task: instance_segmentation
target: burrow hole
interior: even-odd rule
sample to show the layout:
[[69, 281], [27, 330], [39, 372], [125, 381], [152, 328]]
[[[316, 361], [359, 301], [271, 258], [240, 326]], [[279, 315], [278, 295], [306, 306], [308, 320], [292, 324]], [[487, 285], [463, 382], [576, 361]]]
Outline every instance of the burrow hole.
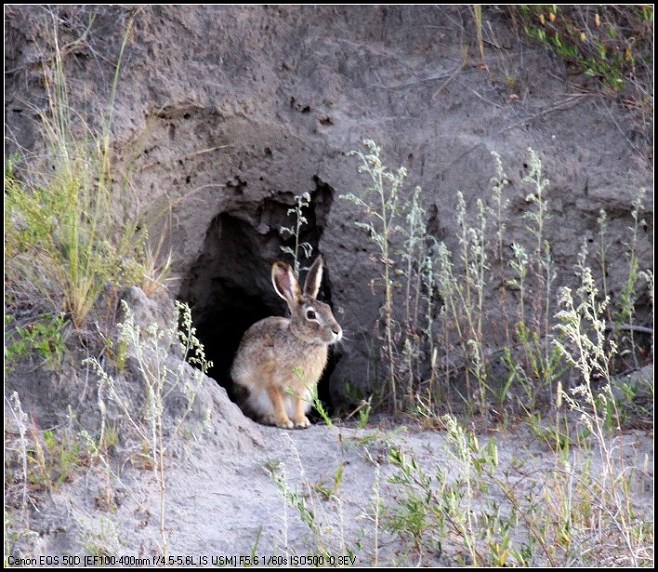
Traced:
[[[288, 309], [284, 301], [275, 293], [271, 281], [271, 266], [275, 260], [293, 261], [281, 251], [281, 246], [294, 246], [293, 240], [283, 238], [278, 230], [283, 226], [294, 226], [294, 219], [287, 213], [294, 205], [294, 196], [290, 193], [281, 193], [256, 204], [226, 209], [215, 217], [208, 228], [202, 252], [191, 268], [180, 289], [179, 298], [190, 305], [198, 337], [205, 347], [206, 357], [215, 364], [208, 374], [228, 391], [230, 398], [235, 398], [230, 377], [230, 368], [243, 334], [254, 323], [268, 316], [288, 316]], [[308, 223], [303, 227], [300, 239], [313, 245], [313, 257], [322, 253], [318, 249], [326, 225], [334, 194], [333, 188], [314, 177], [315, 188], [311, 193], [311, 204], [303, 211]], [[327, 366], [318, 386], [319, 397], [327, 406], [330, 414], [335, 410], [330, 395], [330, 377], [340, 356], [340, 349], [332, 346]], [[331, 268], [326, 266], [318, 298], [331, 305]], [[310, 266], [311, 260], [303, 260], [302, 267]], [[301, 282], [306, 277], [302, 271]]]

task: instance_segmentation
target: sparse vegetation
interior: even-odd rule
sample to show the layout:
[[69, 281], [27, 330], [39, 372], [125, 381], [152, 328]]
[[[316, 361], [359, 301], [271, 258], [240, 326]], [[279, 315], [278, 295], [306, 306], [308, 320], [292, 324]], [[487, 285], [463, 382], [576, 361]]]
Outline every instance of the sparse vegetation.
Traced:
[[[326, 565], [329, 558], [335, 558], [336, 554], [353, 557], [355, 551], [346, 544], [342, 526], [342, 503], [340, 491], [345, 465], [340, 463], [333, 473], [330, 486], [320, 482], [312, 482], [306, 474], [304, 466], [292, 443], [290, 443], [296, 458], [295, 472], [301, 476], [301, 490], [290, 485], [287, 465], [278, 461], [269, 461], [265, 469], [276, 486], [283, 502], [281, 513], [282, 519], [282, 529], [281, 544], [278, 549], [285, 559], [285, 564], [294, 564], [293, 558], [299, 555], [293, 546], [289, 544], [288, 533], [292, 518], [289, 514], [288, 508], [294, 509], [293, 517], [299, 518], [312, 534], [312, 542], [315, 548], [314, 554], [306, 554], [301, 556], [310, 559], [303, 564], [319, 566]], [[337, 528], [331, 514], [339, 514]]]
[[[531, 150], [524, 182], [531, 188], [526, 197], [528, 242], [505, 248], [505, 175], [501, 160], [496, 154], [497, 175], [493, 180], [493, 209], [477, 200], [475, 217], [469, 219], [462, 194], [457, 193], [458, 253], [456, 260], [445, 244], [435, 244], [420, 224], [418, 241], [401, 240], [401, 227], [391, 224], [398, 237], [370, 224], [363, 225], [386, 258], [382, 262], [386, 267], [403, 268], [405, 261], [420, 259], [413, 249], [417, 243], [433, 246], [422, 251], [427, 259], [417, 267], [433, 269], [420, 290], [397, 278], [411, 276], [411, 272], [381, 273], [391, 281], [391, 289], [384, 297], [384, 306], [397, 309], [389, 315], [394, 341], [409, 340], [416, 332], [404, 329], [429, 313], [410, 319], [399, 304], [386, 302], [404, 291], [413, 308], [414, 292], [430, 301], [434, 289], [444, 304], [437, 325], [430, 322], [423, 333], [443, 337], [446, 355], [455, 341], [460, 350], [466, 387], [467, 412], [504, 411], [514, 398], [537, 439], [547, 444], [555, 458], [555, 471], [528, 488], [519, 489], [507, 473], [501, 475], [494, 441], [481, 448], [475, 434], [465, 430], [453, 416], [436, 417], [439, 398], [457, 379], [458, 368], [439, 371], [437, 358], [420, 360], [413, 381], [406, 384], [406, 404], [415, 396], [416, 408], [424, 423], [446, 427], [457, 468], [453, 481], [440, 469], [432, 476], [394, 446], [388, 459], [399, 469], [392, 482], [405, 492], [386, 513], [385, 526], [408, 546], [408, 562], [427, 562], [448, 550], [465, 565], [592, 565], [605, 561], [624, 561], [636, 566], [653, 561], [646, 544], [646, 526], [638, 519], [632, 499], [632, 472], [615, 442], [622, 439], [622, 404], [634, 390], [612, 390], [617, 345], [605, 317], [612, 318], [614, 324], [632, 326], [640, 272], [635, 254], [644, 191], [634, 203], [633, 221], [628, 247], [628, 279], [615, 309], [609, 309], [610, 299], [601, 297], [584, 248], [575, 272], [581, 281], [576, 304], [568, 288], [555, 292], [557, 273], [545, 229], [552, 212], [546, 196], [550, 183], [543, 177], [541, 159]], [[485, 333], [501, 315], [492, 313], [483, 297], [494, 274], [489, 261], [497, 261], [510, 270], [503, 278], [506, 288], [501, 295], [501, 306], [511, 312], [501, 318], [510, 322], [502, 349], [484, 343]], [[408, 353], [393, 347], [389, 366], [397, 376], [408, 362]], [[491, 356], [500, 352], [508, 374], [502, 386], [495, 378]], [[599, 267], [606, 267], [605, 213], [600, 213]], [[406, 206], [398, 197], [397, 212], [418, 211], [416, 190]], [[384, 173], [378, 149], [371, 141], [365, 144], [374, 154], [368, 160]], [[594, 540], [605, 530], [614, 530], [608, 546]], [[585, 541], [593, 543], [592, 556], [579, 553], [578, 547]], [[370, 217], [375, 206], [350, 195], [349, 199], [363, 206]], [[566, 374], [577, 372], [581, 381], [568, 385]], [[548, 523], [541, 495], [550, 495]], [[637, 359], [638, 349], [630, 341], [628, 352]], [[489, 227], [494, 227], [496, 240], [488, 241]], [[437, 394], [427, 394], [428, 387], [435, 387]], [[482, 494], [499, 500], [484, 501]], [[651, 273], [642, 276], [651, 283]], [[384, 346], [390, 338], [382, 334]], [[541, 414], [548, 409], [554, 416]]]
[[[47, 111], [36, 110], [44, 137], [45, 151], [38, 157], [10, 157], [5, 168], [5, 208], [6, 295], [10, 317], [13, 307], [26, 303], [35, 305], [37, 311], [54, 316], [54, 323], [61, 332], [64, 320], [71, 323], [76, 330], [84, 329], [88, 317], [104, 298], [115, 300], [117, 291], [123, 286], [143, 283], [152, 290], [166, 279], [169, 263], [157, 263], [158, 252], [152, 252], [148, 243], [148, 227], [132, 211], [128, 197], [132, 190], [129, 176], [120, 179], [114, 168], [110, 139], [123, 55], [133, 24], [134, 15], [128, 22], [118, 56], [105, 116], [97, 128], [89, 124], [70, 106], [65, 59], [68, 53], [60, 44], [57, 25], [53, 26], [53, 67], [44, 71], [48, 106]], [[43, 330], [45, 319], [37, 317], [18, 334], [23, 338], [26, 330]]]
[[[365, 199], [352, 192], [341, 197], [363, 208], [364, 219], [371, 222], [354, 221], [356, 226], [365, 230], [377, 249], [377, 259], [381, 264], [381, 276], [370, 284], [373, 290], [378, 283], [383, 283], [384, 301], [376, 330], [382, 342], [381, 349], [386, 369], [387, 382], [382, 385], [394, 411], [413, 409], [415, 402], [414, 396], [424, 365], [429, 358], [437, 366], [437, 348], [434, 315], [437, 308], [437, 292], [455, 304], [445, 303], [453, 313], [468, 307], [467, 318], [472, 329], [478, 327], [473, 318], [470, 305], [466, 304], [458, 309], [453, 294], [464, 302], [471, 296], [471, 288], [481, 277], [484, 261], [480, 260], [468, 268], [474, 269], [464, 289], [458, 284], [456, 293], [447, 281], [452, 266], [444, 257], [446, 250], [427, 231], [420, 186], [415, 188], [409, 201], [404, 201], [403, 186], [407, 171], [403, 167], [392, 173], [381, 161], [381, 149], [370, 140], [364, 142], [367, 153], [353, 152], [361, 161], [360, 172], [367, 173], [371, 185], [363, 192]], [[472, 255], [471, 241], [478, 238], [464, 235], [460, 240], [463, 246], [462, 255], [467, 258]], [[429, 378], [430, 398], [436, 397], [434, 383], [436, 377], [434, 368]], [[437, 290], [433, 285], [437, 281], [447, 288]], [[472, 351], [464, 336], [464, 351]], [[398, 252], [393, 246], [401, 241], [403, 245]], [[484, 251], [476, 248], [478, 256]], [[376, 352], [374, 358], [380, 360]]]
[[[543, 175], [541, 159], [531, 148], [523, 181], [528, 187], [525, 213], [527, 237], [525, 244], [513, 242], [507, 251], [504, 219], [509, 201], [504, 195], [506, 176], [500, 157], [494, 154], [497, 174], [492, 180], [492, 209], [477, 199], [475, 216], [469, 216], [463, 195], [457, 191], [456, 220], [460, 231], [456, 256], [426, 231], [421, 190], [403, 193], [404, 169], [394, 175], [382, 164], [379, 148], [371, 141], [365, 141], [369, 154], [356, 153], [372, 185], [363, 191], [364, 200], [353, 193], [344, 197], [362, 207], [368, 223], [357, 222], [355, 226], [365, 229], [374, 243], [381, 263], [384, 287], [381, 328], [377, 327], [386, 358], [387, 370], [380, 386], [390, 388], [387, 393], [395, 411], [414, 409], [421, 394], [426, 404], [441, 403], [463, 380], [465, 392], [461, 396], [468, 413], [488, 413], [493, 405], [503, 408], [514, 401], [522, 413], [533, 412], [540, 403], [551, 405], [556, 395], [556, 385], [569, 371], [571, 365], [550, 341], [557, 335], [554, 326], [555, 284], [558, 276], [545, 228], [551, 217], [551, 208], [547, 196], [550, 183]], [[619, 298], [618, 309], [610, 314], [618, 325], [627, 324], [632, 328], [639, 270], [635, 253], [638, 229], [641, 225], [642, 191], [634, 204], [627, 285]], [[492, 306], [485, 296], [492, 280], [503, 282], [498, 305]], [[496, 347], [484, 340], [500, 329], [505, 332], [505, 345]], [[501, 363], [508, 371], [503, 382], [493, 371]], [[375, 195], [386, 205], [377, 213], [379, 203], [368, 202]], [[638, 356], [631, 335], [630, 354]], [[437, 313], [436, 308], [439, 298], [443, 304]], [[390, 180], [390, 192], [383, 186]], [[403, 215], [408, 224], [402, 227]], [[440, 367], [451, 362], [453, 367]], [[488, 239], [493, 232], [496, 240]]]
[[[512, 18], [528, 37], [550, 48], [562, 59], [566, 66], [568, 74], [584, 74], [598, 80], [599, 91], [626, 108], [650, 146], [652, 135], [654, 100], [654, 6], [645, 4], [629, 5], [555, 5], [522, 5], [508, 8]], [[598, 89], [596, 83], [588, 89]]]
[[523, 5], [516, 9], [528, 36], [550, 46], [569, 64], [577, 67], [579, 71], [600, 79], [604, 85], [619, 92], [629, 83], [648, 78], [642, 77], [651, 72], [653, 61], [653, 5], [617, 6], [597, 6]]
[[[618, 450], [611, 458], [610, 452], [593, 447], [591, 432], [572, 436], [573, 442], [570, 446], [567, 423], [558, 429], [563, 445], [553, 450], [555, 465], [548, 473], [534, 474], [528, 459], [514, 457], [503, 466], [494, 438], [482, 446], [476, 434], [464, 429], [452, 416], [443, 416], [442, 422], [447, 430], [447, 448], [452, 461], [449, 469], [438, 467], [427, 469], [397, 448], [392, 448], [389, 459], [397, 471], [390, 480], [399, 495], [386, 513], [385, 526], [395, 533], [406, 546], [408, 560], [422, 564], [446, 553], [460, 564], [474, 566], [575, 566], [595, 565], [604, 562], [623, 562], [634, 566], [651, 564], [653, 555], [647, 549], [646, 524], [639, 518], [630, 495], [634, 480], [631, 475], [638, 467], [629, 466]], [[581, 410], [587, 423], [600, 424], [603, 420], [595, 413]], [[547, 443], [552, 446], [556, 435], [546, 435]], [[586, 542], [589, 549], [583, 552], [580, 547]], [[607, 443], [594, 437], [594, 443]]]
[[[112, 161], [110, 149], [110, 131], [123, 51], [133, 22], [128, 26], [118, 60], [107, 113], [100, 132], [82, 121], [69, 104], [69, 92], [64, 65], [65, 54], [60, 48], [57, 26], [53, 28], [54, 58], [51, 81], [47, 81], [49, 110], [39, 114], [47, 148], [40, 162], [32, 162], [29, 172], [22, 171], [17, 176], [11, 160], [5, 172], [5, 244], [8, 256], [7, 268], [10, 293], [19, 298], [34, 288], [48, 304], [50, 312], [63, 313], [77, 328], [81, 328], [100, 297], [110, 284], [115, 287], [137, 280], [140, 271], [135, 261], [139, 241], [136, 220], [126, 212], [119, 212], [128, 205], [117, 194], [117, 187], [113, 185]], [[83, 132], [73, 128], [83, 125]], [[123, 190], [128, 190], [128, 183], [124, 182]]]
[[[139, 409], [135, 409], [135, 398], [129, 395], [135, 392], [110, 375], [96, 358], [89, 358], [84, 362], [90, 365], [99, 378], [99, 406], [104, 413], [110, 404], [122, 410], [125, 419], [142, 445], [144, 456], [143, 460], [153, 472], [160, 489], [160, 528], [163, 553], [168, 555], [168, 545], [166, 521], [166, 499], [167, 483], [165, 466], [168, 446], [178, 434], [186, 417], [191, 410], [205, 374], [212, 364], [206, 360], [204, 349], [196, 336], [189, 308], [181, 303], [176, 303], [176, 312], [167, 326], [163, 328], [151, 323], [144, 331], [136, 322], [132, 310], [123, 302], [125, 318], [119, 326], [119, 339], [125, 342], [129, 357], [133, 359], [143, 385], [144, 402]], [[180, 393], [186, 401], [186, 407], [177, 418], [167, 413], [168, 402]], [[172, 364], [171, 353], [178, 353], [183, 357]], [[99, 441], [105, 440], [104, 416]], [[188, 368], [188, 363], [194, 364], [198, 368]], [[179, 320], [182, 326], [179, 330]]]
[[[53, 371], [53, 384], [56, 375], [66, 376], [62, 368], [77, 368], [72, 362], [79, 354], [81, 343], [92, 327], [101, 339], [114, 329], [113, 315], [120, 288], [135, 284], [143, 285], [151, 295], [159, 291], [166, 281], [171, 259], [159, 264], [162, 237], [154, 252], [148, 242], [149, 226], [136, 215], [129, 199], [132, 189], [129, 175], [120, 178], [115, 170], [110, 136], [124, 52], [132, 32], [134, 12], [127, 22], [117, 58], [105, 114], [92, 125], [71, 106], [67, 69], [70, 45], [63, 47], [57, 21], [53, 21], [51, 42], [52, 56], [44, 67], [47, 107], [34, 110], [42, 131], [44, 149], [36, 156], [11, 156], [5, 166], [5, 252], [7, 256], [5, 289], [6, 371], [12, 372], [20, 362], [40, 358], [36, 367]], [[75, 422], [70, 411], [67, 426], [43, 430], [34, 419], [29, 422], [16, 393], [13, 400], [18, 427], [24, 487], [20, 523], [16, 523], [17, 537], [23, 536], [20, 527], [29, 532], [28, 503], [42, 491], [56, 491], [92, 464], [104, 465], [107, 475], [116, 480], [107, 461], [108, 452], [119, 444], [116, 426], [107, 427], [103, 408], [100, 436], [92, 436]], [[149, 437], [160, 436], [158, 454], [164, 454], [162, 395], [158, 410], [156, 390], [147, 401], [151, 408], [144, 412], [151, 422]], [[121, 368], [125, 350], [147, 342], [127, 326], [121, 332], [116, 363]], [[192, 332], [186, 339], [185, 355], [192, 351], [192, 359], [204, 360]], [[142, 354], [142, 373], [149, 374], [153, 364]], [[99, 318], [110, 307], [112, 316], [105, 323]], [[113, 505], [111, 484], [106, 506]], [[186, 326], [190, 332], [191, 324], [188, 311]], [[13, 454], [5, 462], [13, 467]], [[171, 373], [165, 368], [160, 374], [165, 377]], [[139, 418], [132, 418], [139, 427]]]

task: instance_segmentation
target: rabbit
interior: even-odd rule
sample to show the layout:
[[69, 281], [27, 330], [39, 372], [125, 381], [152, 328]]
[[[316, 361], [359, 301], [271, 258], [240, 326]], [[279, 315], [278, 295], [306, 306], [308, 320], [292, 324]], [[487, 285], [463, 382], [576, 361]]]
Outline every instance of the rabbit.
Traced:
[[339, 342], [342, 337], [342, 330], [328, 305], [317, 300], [323, 272], [323, 259], [318, 255], [309, 270], [302, 291], [292, 268], [284, 262], [274, 262], [272, 269], [272, 283], [277, 294], [287, 302], [290, 310], [290, 318], [271, 316], [256, 322], [245, 333], [241, 341], [231, 369], [232, 381], [248, 395], [242, 404], [244, 409], [262, 423], [283, 428], [307, 428], [311, 424], [306, 415], [310, 409], [313, 391], [327, 363], [329, 345]]

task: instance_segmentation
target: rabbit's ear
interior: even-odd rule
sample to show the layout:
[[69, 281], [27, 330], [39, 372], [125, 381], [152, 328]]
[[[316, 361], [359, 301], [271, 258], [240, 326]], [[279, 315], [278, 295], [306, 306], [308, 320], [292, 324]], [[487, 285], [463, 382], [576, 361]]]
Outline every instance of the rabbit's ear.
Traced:
[[277, 261], [273, 264], [272, 271], [272, 280], [276, 293], [290, 305], [298, 301], [301, 297], [301, 293], [298, 282], [291, 267], [285, 263]]
[[315, 299], [319, 291], [322, 279], [323, 269], [323, 261], [322, 256], [318, 256], [312, 265], [307, 274], [304, 286], [304, 294], [309, 296]]

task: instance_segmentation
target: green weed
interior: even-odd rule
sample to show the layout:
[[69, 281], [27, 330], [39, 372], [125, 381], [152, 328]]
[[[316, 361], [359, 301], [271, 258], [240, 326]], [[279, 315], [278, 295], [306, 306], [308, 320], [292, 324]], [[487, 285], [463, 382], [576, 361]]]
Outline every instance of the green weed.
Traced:
[[337, 498], [340, 487], [342, 482], [345, 465], [341, 463], [333, 476], [333, 481], [330, 486], [325, 485], [322, 483], [315, 484], [312, 489], [320, 494], [325, 499]]
[[529, 6], [525, 5], [518, 8], [525, 32], [530, 37], [550, 47], [565, 61], [587, 75], [599, 78], [606, 87], [619, 92], [627, 83], [634, 81], [639, 72], [651, 66], [652, 60], [652, 45], [653, 5], [643, 5], [618, 7], [612, 6], [581, 7], [571, 6], [543, 5]]
[[311, 390], [311, 398], [312, 404], [321, 417], [324, 423], [329, 427], [333, 427], [333, 423], [327, 411], [323, 402], [319, 399], [318, 392], [318, 388], [317, 384], [314, 384]]
[[32, 300], [54, 315], [63, 315], [79, 331], [100, 299], [124, 285], [141, 283], [143, 279], [151, 283], [163, 280], [167, 264], [157, 272], [140, 228], [145, 226], [129, 209], [128, 195], [132, 192], [129, 177], [120, 178], [113, 169], [110, 136], [123, 56], [133, 24], [134, 14], [127, 25], [117, 60], [105, 116], [101, 119], [99, 128], [91, 127], [71, 106], [65, 59], [68, 53], [61, 47], [57, 24], [53, 28], [52, 42], [54, 46], [51, 68], [45, 69], [48, 109], [37, 112], [41, 121], [45, 151], [37, 158], [23, 157], [27, 166], [18, 176], [14, 168], [15, 160], [9, 161], [5, 173], [5, 236], [7, 283], [11, 298]]
[[[353, 555], [352, 549], [345, 544], [342, 516], [342, 502], [339, 494], [346, 464], [339, 464], [332, 478], [332, 483], [328, 486], [323, 483], [312, 483], [307, 477], [299, 455], [297, 455], [298, 469], [305, 491], [300, 491], [291, 487], [287, 474], [287, 468], [284, 462], [276, 461], [271, 461], [266, 464], [265, 468], [275, 484], [284, 503], [283, 518], [283, 539], [286, 555], [290, 549], [287, 536], [289, 524], [288, 515], [288, 507], [292, 508], [299, 519], [307, 526], [313, 537], [314, 543], [313, 553], [327, 557], [338, 550], [345, 554]], [[337, 542], [336, 548], [332, 550], [333, 542]], [[324, 505], [331, 507], [329, 511], [325, 510]], [[333, 519], [338, 516], [338, 523]]]
[[47, 490], [58, 490], [65, 482], [69, 482], [75, 475], [79, 468], [88, 463], [88, 455], [83, 443], [69, 431], [59, 433], [54, 430], [47, 430], [41, 433], [33, 426], [31, 443], [32, 447], [28, 452], [29, 464], [31, 468], [28, 473], [29, 482], [34, 486]]
[[[521, 346], [520, 350], [514, 353], [507, 347], [503, 349], [503, 362], [508, 369], [509, 375], [505, 384], [499, 395], [499, 405], [503, 405], [512, 385], [520, 387], [524, 394], [523, 405], [530, 412], [536, 408], [538, 397], [543, 390], [553, 388], [564, 376], [570, 367], [566, 362], [562, 354], [554, 347], [544, 350], [542, 342], [537, 331], [530, 331], [526, 324], [522, 322], [517, 327], [517, 338]], [[549, 393], [554, 396], [554, 391]], [[545, 398], [547, 392], [543, 392]]]
[[[5, 347], [5, 366], [10, 369], [16, 361], [32, 355], [35, 353], [43, 359], [46, 369], [56, 371], [60, 369], [66, 353], [66, 331], [67, 321], [61, 316], [53, 316], [46, 314], [26, 326], [15, 326], [9, 333]], [[5, 315], [5, 327], [12, 324], [12, 315]]]

